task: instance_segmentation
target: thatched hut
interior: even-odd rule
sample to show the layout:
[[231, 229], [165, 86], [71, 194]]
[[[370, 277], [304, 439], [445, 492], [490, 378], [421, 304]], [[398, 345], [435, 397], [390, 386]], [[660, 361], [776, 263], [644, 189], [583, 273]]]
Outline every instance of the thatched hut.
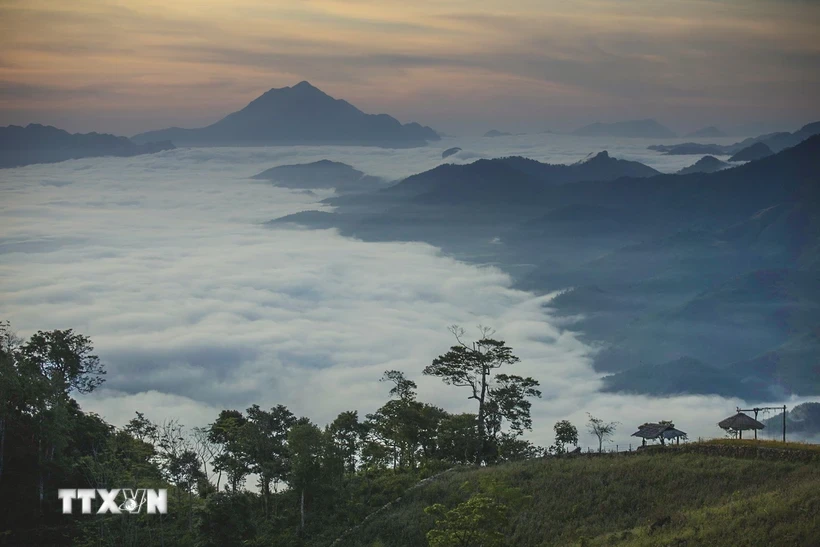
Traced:
[[761, 430], [765, 428], [765, 425], [753, 418], [739, 411], [738, 413], [719, 422], [718, 426], [723, 429], [729, 431], [737, 431], [741, 440], [742, 438], [742, 432], [745, 430], [754, 430], [755, 439], [757, 439], [757, 430]]
[[663, 445], [668, 440], [675, 439], [676, 443], [679, 444], [680, 439], [688, 437], [686, 433], [675, 428], [673, 423], [669, 422], [661, 422], [657, 423], [646, 423], [640, 426], [636, 432], [631, 435], [643, 439], [644, 446], [647, 440], [659, 440]]

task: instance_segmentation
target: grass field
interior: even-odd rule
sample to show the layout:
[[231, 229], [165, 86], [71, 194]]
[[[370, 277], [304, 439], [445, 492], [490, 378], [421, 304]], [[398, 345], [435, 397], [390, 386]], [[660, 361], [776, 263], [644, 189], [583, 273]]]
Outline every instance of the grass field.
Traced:
[[[450, 507], [464, 501], [486, 481], [517, 488], [529, 498], [518, 509], [510, 511], [510, 525], [505, 531], [508, 546], [591, 545], [654, 546], [658, 545], [691, 546], [794, 546], [817, 547], [820, 543], [820, 461], [802, 462], [723, 456], [673, 450], [637, 454], [538, 459], [493, 467], [460, 469], [407, 494], [402, 500], [351, 534], [343, 545], [351, 547], [374, 547], [425, 546], [425, 533], [435, 524], [424, 512], [425, 507], [438, 502]], [[703, 445], [741, 446], [735, 441], [715, 440]], [[817, 451], [820, 447], [796, 443], [794, 450]], [[762, 441], [754, 446], [783, 448], [783, 444]], [[742, 441], [742, 445], [752, 445], [755, 441]]]

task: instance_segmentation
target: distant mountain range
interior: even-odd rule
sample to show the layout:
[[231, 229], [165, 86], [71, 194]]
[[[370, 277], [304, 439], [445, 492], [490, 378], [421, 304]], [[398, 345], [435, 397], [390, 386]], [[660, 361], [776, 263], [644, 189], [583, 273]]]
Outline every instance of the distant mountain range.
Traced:
[[651, 145], [647, 149], [663, 152], [668, 155], [697, 155], [701, 154], [720, 155], [733, 155], [758, 143], [762, 143], [772, 152], [777, 152], [796, 145], [812, 136], [820, 133], [820, 122], [813, 122], [792, 133], [784, 132], [772, 133], [746, 139], [730, 145], [704, 144], [691, 142], [669, 145]]
[[304, 80], [295, 86], [269, 90], [243, 108], [206, 127], [193, 129], [171, 128], [139, 134], [132, 138], [137, 143], [160, 140], [171, 140], [179, 146], [232, 146], [297, 145], [301, 144], [374, 146], [396, 148], [423, 146], [429, 141], [437, 141], [441, 139], [433, 129], [414, 123], [403, 124], [387, 114], [366, 114], [346, 101], [333, 98]]
[[768, 157], [709, 173], [660, 174], [645, 165], [615, 159], [602, 152], [574, 165], [551, 165], [520, 157], [480, 160], [466, 165], [443, 165], [377, 191], [328, 199], [335, 212], [305, 212], [274, 221], [336, 229], [365, 240], [426, 241], [463, 260], [500, 267], [512, 276], [517, 288], [544, 293], [565, 290], [549, 304], [555, 314], [600, 350], [594, 356], [594, 368], [612, 376], [604, 382], [607, 390], [655, 394], [710, 393], [762, 400], [787, 396], [820, 394], [820, 290], [820, 135]]
[[[479, 161], [461, 165], [451, 164], [443, 165], [426, 172], [406, 178], [395, 185], [384, 190], [381, 194], [413, 199], [417, 201], [438, 203], [451, 202], [473, 202], [488, 199], [496, 199], [503, 203], [522, 200], [527, 201], [544, 192], [550, 186], [582, 181], [603, 180], [612, 180], [623, 177], [647, 177], [659, 174], [656, 170], [638, 162], [616, 159], [604, 151], [572, 165], [549, 164], [522, 157], [511, 157]], [[498, 184], [501, 179], [505, 181], [503, 185]]]
[[137, 144], [125, 137], [97, 133], [75, 134], [50, 126], [30, 123], [27, 127], [16, 126], [0, 127], [0, 168], [8, 168], [40, 163], [52, 163], [89, 157], [113, 156], [126, 157], [174, 149], [174, 145], [168, 141]]
[[635, 138], [675, 138], [676, 134], [656, 121], [651, 119], [646, 119], [642, 120], [634, 120], [611, 123], [599, 123], [597, 122], [575, 130], [572, 134], [582, 136], [614, 137]]

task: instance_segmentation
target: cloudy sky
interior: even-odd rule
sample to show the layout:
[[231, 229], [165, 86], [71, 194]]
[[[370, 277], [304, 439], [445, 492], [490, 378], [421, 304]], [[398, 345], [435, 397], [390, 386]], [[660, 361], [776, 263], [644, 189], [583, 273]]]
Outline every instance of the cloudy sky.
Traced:
[[304, 79], [368, 112], [387, 112], [404, 121], [418, 121], [452, 133], [482, 132], [491, 127], [525, 131], [572, 128], [589, 122], [654, 117], [681, 132], [712, 124], [728, 127], [763, 122], [758, 127], [792, 129], [820, 117], [820, 3], [806, 0], [567, 1], [549, 0], [233, 0], [71, 0], [0, 0], [0, 125], [42, 122], [77, 131], [109, 131], [126, 135], [173, 125], [198, 127], [240, 108], [269, 88], [288, 86]]

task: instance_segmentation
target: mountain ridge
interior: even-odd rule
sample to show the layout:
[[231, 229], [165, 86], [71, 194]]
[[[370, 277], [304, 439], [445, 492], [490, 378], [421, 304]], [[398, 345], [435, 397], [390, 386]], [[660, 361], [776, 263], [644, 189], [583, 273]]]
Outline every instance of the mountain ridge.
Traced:
[[345, 100], [334, 98], [305, 80], [291, 87], [272, 88], [253, 100], [244, 107], [207, 126], [189, 129], [175, 127], [138, 134], [131, 138], [136, 142], [161, 139], [171, 139], [180, 146], [250, 146], [273, 145], [339, 145], [393, 147], [397, 148], [423, 146], [430, 141], [438, 141], [441, 137], [432, 129], [413, 122], [405, 124], [386, 114], [366, 114]]
[[103, 133], [73, 133], [51, 126], [31, 123], [24, 127], [13, 125], [0, 128], [0, 168], [9, 168], [41, 163], [54, 163], [74, 159], [111, 156], [120, 157], [128, 157], [175, 149], [174, 144], [169, 141], [135, 143], [126, 137]]

